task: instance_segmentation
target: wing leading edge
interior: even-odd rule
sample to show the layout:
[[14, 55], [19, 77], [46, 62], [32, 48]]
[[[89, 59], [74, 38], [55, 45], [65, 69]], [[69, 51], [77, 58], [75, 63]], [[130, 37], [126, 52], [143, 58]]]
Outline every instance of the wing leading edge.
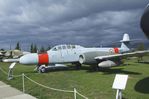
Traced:
[[143, 51], [138, 51], [126, 53], [120, 54], [108, 55], [95, 57], [94, 59], [97, 60], [112, 59], [112, 58], [121, 57], [130, 57], [139, 55], [143, 55], [147, 53], [149, 53], [149, 50], [145, 50]]

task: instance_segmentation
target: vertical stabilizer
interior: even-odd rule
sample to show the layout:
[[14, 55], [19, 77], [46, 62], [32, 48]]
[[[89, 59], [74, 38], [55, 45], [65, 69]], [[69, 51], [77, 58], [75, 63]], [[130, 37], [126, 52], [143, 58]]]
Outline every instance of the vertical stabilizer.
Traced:
[[128, 46], [129, 45], [130, 39], [129, 35], [126, 33], [123, 35], [123, 39], [119, 42], [121, 42], [121, 49], [124, 53], [125, 52], [130, 50]]
[[130, 42], [130, 38], [128, 34], [126, 32], [123, 36], [123, 40], [120, 41], [122, 42]]

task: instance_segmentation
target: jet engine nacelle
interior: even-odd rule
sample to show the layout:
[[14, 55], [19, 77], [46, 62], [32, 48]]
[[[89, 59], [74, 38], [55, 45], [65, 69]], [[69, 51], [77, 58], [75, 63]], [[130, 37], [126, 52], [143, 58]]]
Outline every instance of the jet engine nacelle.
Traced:
[[105, 61], [103, 61], [98, 64], [99, 67], [106, 68], [118, 65], [113, 61], [109, 60]]
[[79, 56], [79, 63], [82, 64], [93, 64], [98, 62], [94, 59], [94, 58], [98, 56], [99, 54], [99, 52], [97, 51], [93, 51], [95, 52], [88, 52], [84, 53]]

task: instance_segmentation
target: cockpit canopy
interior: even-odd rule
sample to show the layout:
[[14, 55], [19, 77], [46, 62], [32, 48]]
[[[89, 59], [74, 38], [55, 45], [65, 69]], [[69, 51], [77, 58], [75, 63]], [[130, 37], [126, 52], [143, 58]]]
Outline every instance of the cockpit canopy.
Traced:
[[85, 48], [79, 45], [58, 45], [56, 46], [52, 48], [51, 47], [51, 51], [55, 51], [68, 49], [74, 49]]

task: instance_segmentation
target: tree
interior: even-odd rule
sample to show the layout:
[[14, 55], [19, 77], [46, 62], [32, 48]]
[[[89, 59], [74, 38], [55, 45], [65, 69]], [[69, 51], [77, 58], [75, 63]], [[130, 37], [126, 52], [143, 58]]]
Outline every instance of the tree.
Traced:
[[[137, 50], [140, 51], [145, 50], [145, 46], [144, 43], [139, 43], [137, 47]], [[140, 54], [136, 57], [138, 57], [138, 62], [142, 61], [143, 59], [144, 54]]]
[[36, 44], [34, 44], [33, 51], [35, 53], [37, 53], [38, 48], [37, 48]]
[[21, 43], [17, 42], [15, 49], [20, 50], [21, 50], [20, 45], [20, 44]]
[[142, 51], [140, 50], [145, 50], [145, 46], [144, 43], [139, 43], [137, 47], [137, 50]]
[[30, 52], [33, 53], [34, 52], [33, 49], [33, 43], [32, 43], [30, 48]]
[[45, 48], [42, 46], [40, 50], [40, 54], [41, 53], [45, 52]]
[[1, 47], [0, 51], [4, 51], [3, 47], [2, 49]]
[[33, 53], [37, 53], [38, 48], [37, 48], [36, 44], [34, 44], [32, 43], [30, 47], [30, 52]]

